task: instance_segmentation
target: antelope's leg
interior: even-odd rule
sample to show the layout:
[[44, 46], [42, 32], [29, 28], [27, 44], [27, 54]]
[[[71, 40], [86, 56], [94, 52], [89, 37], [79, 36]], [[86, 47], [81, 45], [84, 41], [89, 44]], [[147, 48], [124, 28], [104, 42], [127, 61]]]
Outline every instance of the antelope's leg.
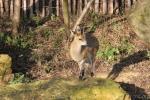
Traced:
[[78, 63], [79, 67], [79, 79], [81, 79], [81, 81], [84, 77], [85, 72], [84, 67], [84, 60], [82, 60], [82, 61]]

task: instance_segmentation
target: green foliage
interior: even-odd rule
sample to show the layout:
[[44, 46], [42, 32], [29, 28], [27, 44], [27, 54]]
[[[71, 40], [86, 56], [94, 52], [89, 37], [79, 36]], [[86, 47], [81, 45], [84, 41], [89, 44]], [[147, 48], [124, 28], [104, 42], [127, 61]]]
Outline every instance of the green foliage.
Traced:
[[98, 14], [94, 12], [90, 12], [89, 14], [91, 17], [91, 19], [92, 23], [90, 25], [91, 29], [89, 30], [94, 31], [95, 31], [95, 30], [101, 22], [102, 20], [102, 16], [101, 16]]
[[0, 42], [8, 45], [14, 46], [20, 48], [28, 48], [32, 45], [22, 36], [12, 37], [8, 35], [3, 34], [5, 33], [0, 33]]
[[27, 83], [30, 82], [30, 79], [27, 77], [22, 73], [16, 73], [15, 72], [14, 77], [11, 81], [8, 82], [11, 84], [23, 83]]
[[150, 59], [150, 50], [147, 50], [147, 52], [146, 56]]
[[42, 37], [46, 38], [46, 39], [50, 38], [48, 37], [54, 35], [53, 31], [50, 29], [45, 29], [42, 35]]
[[122, 42], [118, 45], [120, 46], [113, 47], [113, 45], [112, 47], [110, 43], [106, 43], [103, 48], [103, 49], [98, 51], [97, 54], [97, 58], [104, 58], [106, 60], [110, 61], [117, 60], [118, 55], [122, 55], [120, 56], [126, 55], [131, 53], [134, 48], [134, 46], [127, 40], [129, 39], [124, 39], [120, 41]]
[[121, 40], [121, 43], [119, 47], [118, 48], [120, 53], [123, 54], [127, 54], [131, 53], [134, 48], [134, 45], [131, 44], [128, 39], [123, 38], [123, 40]]
[[105, 50], [103, 51], [99, 51], [97, 52], [97, 56], [98, 58], [101, 57], [105, 59], [110, 61], [111, 60], [115, 60], [117, 56], [119, 53], [119, 49], [111, 46], [107, 46]]
[[38, 16], [33, 16], [31, 19], [35, 24], [37, 26], [41, 25], [42, 21], [41, 23], [41, 18]]
[[53, 13], [50, 17], [52, 21], [54, 21], [58, 19], [59, 18], [55, 15]]

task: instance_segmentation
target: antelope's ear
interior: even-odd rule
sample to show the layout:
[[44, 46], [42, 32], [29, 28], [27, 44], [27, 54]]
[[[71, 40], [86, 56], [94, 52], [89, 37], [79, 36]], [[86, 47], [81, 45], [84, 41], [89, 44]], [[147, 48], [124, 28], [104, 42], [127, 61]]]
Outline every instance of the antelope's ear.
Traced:
[[75, 35], [75, 31], [71, 30], [70, 31], [70, 36], [74, 36]]

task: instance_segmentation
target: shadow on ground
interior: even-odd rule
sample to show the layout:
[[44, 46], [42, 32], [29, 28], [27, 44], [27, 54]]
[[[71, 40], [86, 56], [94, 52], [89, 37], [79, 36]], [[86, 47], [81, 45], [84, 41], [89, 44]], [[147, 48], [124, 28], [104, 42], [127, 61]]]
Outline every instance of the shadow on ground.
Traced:
[[1, 42], [3, 41], [0, 41], [1, 45], [0, 43], [0, 54], [7, 54], [11, 56], [12, 58], [12, 69], [13, 73], [24, 73], [24, 74], [30, 69], [32, 64], [34, 63], [32, 62], [30, 62], [29, 59], [31, 55], [31, 50], [28, 48], [24, 49], [26, 48], [21, 48], [14, 46], [3, 43]]
[[147, 55], [147, 50], [142, 50], [144, 51], [139, 51], [123, 59], [118, 63], [117, 63], [114, 65], [112, 70], [109, 74], [107, 78], [114, 79], [112, 80], [116, 79], [121, 72], [124, 68], [129, 66], [130, 65], [135, 64], [146, 60], [150, 60], [149, 59], [146, 55]]
[[144, 89], [138, 87], [133, 84], [131, 84], [119, 82], [120, 86], [131, 96], [132, 100], [150, 100], [150, 96], [144, 91]]

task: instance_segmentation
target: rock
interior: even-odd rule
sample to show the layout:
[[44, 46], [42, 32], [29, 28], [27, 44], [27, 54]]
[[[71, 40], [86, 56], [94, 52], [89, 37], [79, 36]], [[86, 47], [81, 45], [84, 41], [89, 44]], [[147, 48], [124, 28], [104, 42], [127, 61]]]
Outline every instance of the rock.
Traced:
[[6, 54], [0, 54], [0, 80], [1, 82], [5, 80], [6, 80], [8, 81], [7, 77], [8, 79], [7, 75], [8, 77], [12, 72], [11, 68], [12, 62], [12, 60], [10, 56]]
[[79, 81], [75, 79], [71, 78], [70, 79], [58, 78], [54, 78], [56, 79], [46, 80], [42, 80], [27, 84], [11, 84], [7, 86], [4, 87], [0, 86], [0, 96], [2, 100], [5, 98], [7, 100], [33, 100], [31, 99], [38, 100], [131, 100], [131, 99], [127, 93], [121, 88], [119, 84], [114, 82], [110, 80], [104, 79], [90, 79], [83, 81]]
[[142, 39], [148, 42], [150, 42], [150, 0], [138, 0], [136, 5], [135, 6], [131, 11], [131, 12], [128, 17], [129, 22], [138, 36]]

